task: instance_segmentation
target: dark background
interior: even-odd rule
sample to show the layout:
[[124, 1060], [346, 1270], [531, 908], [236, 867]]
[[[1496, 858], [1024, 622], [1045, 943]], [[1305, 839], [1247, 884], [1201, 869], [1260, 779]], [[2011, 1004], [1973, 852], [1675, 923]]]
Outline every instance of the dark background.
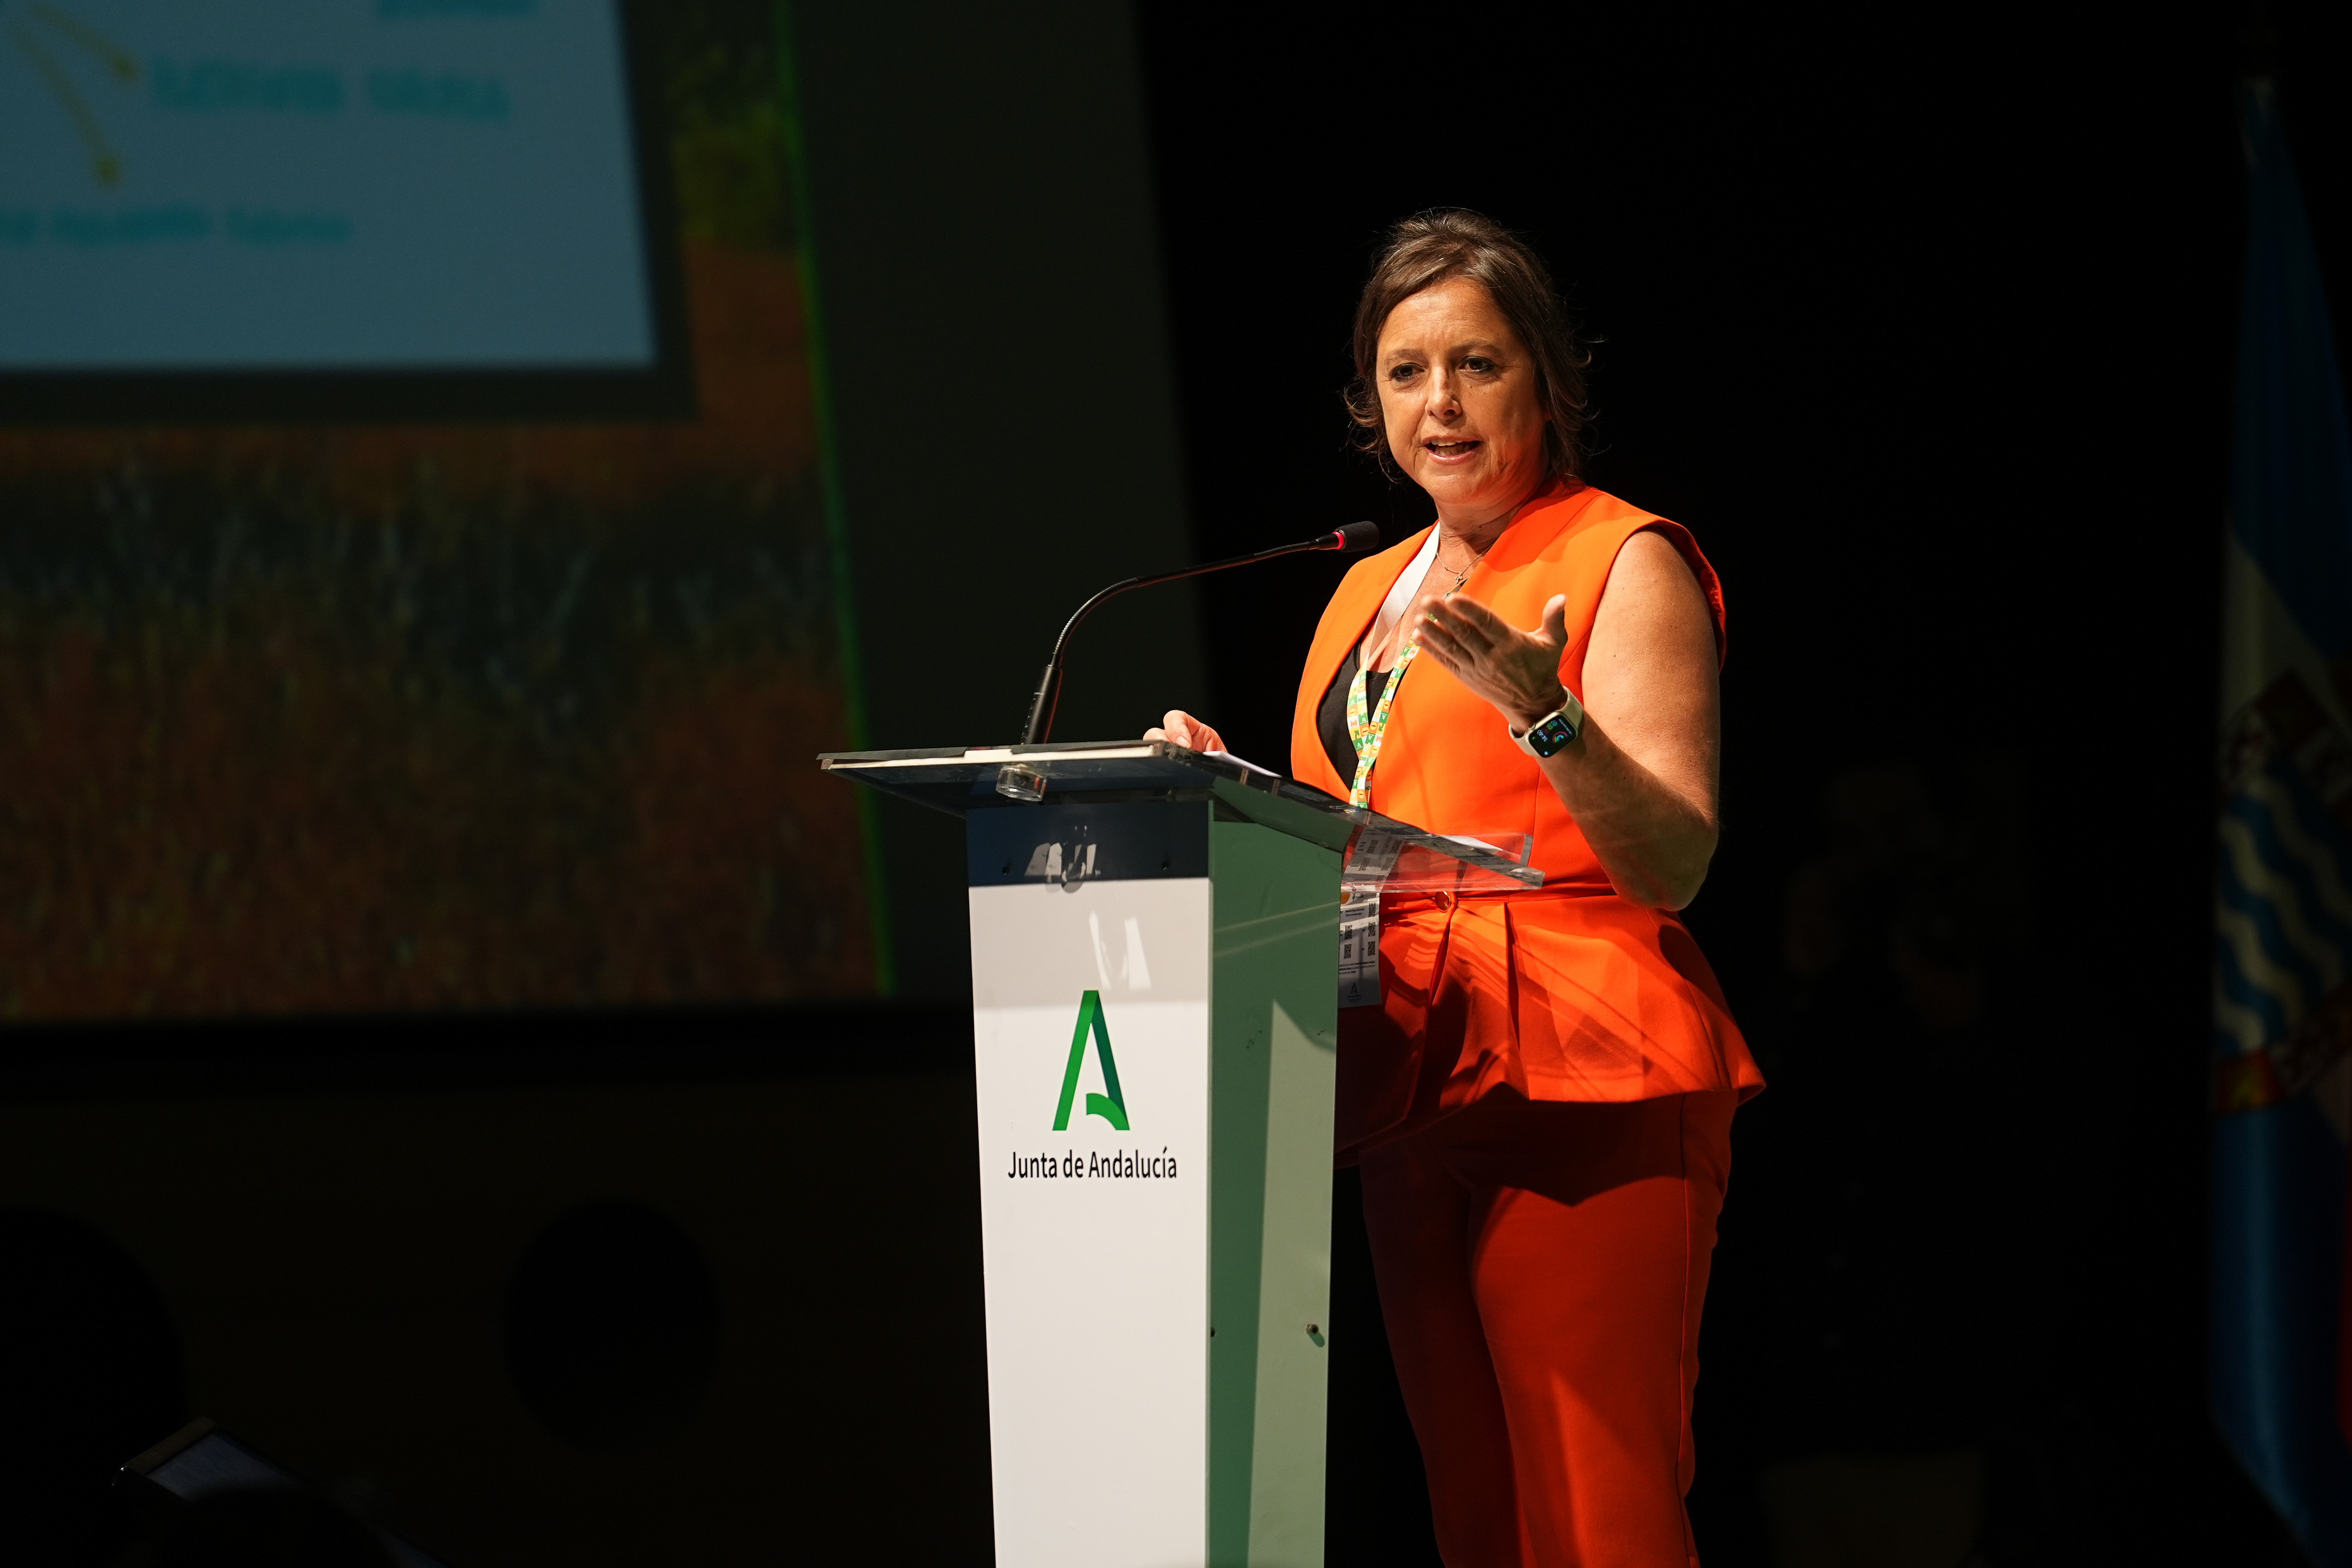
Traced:
[[[1757, 1469], [1809, 1452], [1983, 1451], [1991, 1561], [2292, 1561], [2212, 1436], [2202, 1405], [2203, 1079], [2218, 554], [2241, 225], [2232, 79], [2259, 59], [2274, 68], [2339, 310], [2347, 289], [2347, 37], [2341, 11], [2210, 5], [2070, 16], [2062, 8], [1885, 11], [1572, 6], [1503, 16], [1146, 6], [1144, 37], [1196, 536], [1203, 557], [1360, 515], [1400, 533], [1428, 520], [1425, 500], [1348, 450], [1339, 404], [1352, 297], [1385, 225], [1426, 205], [1471, 205], [1518, 228], [1547, 256], [1595, 342], [1593, 482], [1691, 526], [1724, 578], [1729, 605], [1722, 851], [1690, 919], [1776, 1086], [1743, 1113], [1703, 1350], [1693, 1517], [1711, 1564], [1769, 1562]], [[1203, 581], [1216, 723], [1244, 755], [1285, 756], [1294, 670], [1336, 569], [1315, 561]], [[1412, 1463], [1378, 1354], [1335, 1340], [1332, 1561], [1428, 1561]], [[1793, 926], [1826, 897], [1850, 958], [1826, 976]], [[1937, 976], [1975, 989], [1972, 1016], [1932, 1018]], [[1357, 1254], [1334, 1320], [1372, 1306]]]
[[[2242, 198], [2231, 92], [2250, 61], [2274, 69], [2336, 300], [2352, 298], [2345, 20], [2316, 4], [2276, 7], [2269, 44], [2236, 5], [2147, 6], [2123, 23], [2018, 9], [1738, 15], [1644, 5], [1454, 13], [1069, 2], [1008, 19], [914, 3], [793, 7], [869, 736], [878, 745], [1004, 739], [1066, 607], [1103, 579], [1373, 517], [1396, 539], [1427, 514], [1346, 446], [1347, 317], [1383, 226], [1428, 205], [1475, 205], [1530, 237], [1595, 340], [1592, 480], [1694, 529], [1727, 587], [1724, 844], [1692, 921], [1774, 1085], [1743, 1112], [1704, 1342], [1694, 1521], [1715, 1568], [1772, 1562], [1759, 1478], [1808, 1454], [1981, 1454], [1989, 1562], [2297, 1561], [2212, 1436], [2202, 1397], [2204, 1097], [2214, 621]], [[890, 1004], [25, 1027], [7, 1035], [0, 1125], [1, 1500], [20, 1523], [66, 1458], [111, 1462], [200, 1409], [450, 1555], [457, 1568], [545, 1561], [986, 1561], [989, 1523], [965, 988], [952, 825], [885, 813], [880, 829], [899, 994]], [[1124, 602], [1087, 628], [1063, 735], [1139, 729], [1171, 701], [1200, 708], [1245, 756], [1282, 762], [1295, 669], [1339, 564], [1308, 558]], [[1344, 1178], [1335, 1231], [1330, 1562], [1430, 1563], [1425, 1511]], [[549, 1356], [610, 1326], [563, 1318], [562, 1301], [618, 1290], [656, 1355], [633, 1373]]]

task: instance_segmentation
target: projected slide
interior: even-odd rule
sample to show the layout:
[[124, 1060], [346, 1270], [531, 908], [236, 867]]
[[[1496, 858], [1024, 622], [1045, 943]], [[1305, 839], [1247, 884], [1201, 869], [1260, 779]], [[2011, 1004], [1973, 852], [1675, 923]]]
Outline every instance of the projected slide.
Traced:
[[617, 0], [0, 0], [0, 373], [90, 372], [629, 370], [656, 356]]

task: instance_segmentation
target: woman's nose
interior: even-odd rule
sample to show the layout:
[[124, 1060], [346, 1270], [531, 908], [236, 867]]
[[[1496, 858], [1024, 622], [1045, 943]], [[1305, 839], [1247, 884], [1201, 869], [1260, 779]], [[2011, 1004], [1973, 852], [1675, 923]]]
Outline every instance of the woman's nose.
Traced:
[[1440, 417], [1447, 416], [1457, 410], [1459, 406], [1452, 376], [1447, 374], [1440, 373], [1430, 376], [1425, 407], [1431, 415]]

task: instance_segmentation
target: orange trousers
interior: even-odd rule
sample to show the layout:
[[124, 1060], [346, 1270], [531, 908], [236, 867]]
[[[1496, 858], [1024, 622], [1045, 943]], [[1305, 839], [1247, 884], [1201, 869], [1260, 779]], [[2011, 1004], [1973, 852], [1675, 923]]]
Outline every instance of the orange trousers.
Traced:
[[1529, 1102], [1512, 1093], [1490, 1096], [1360, 1160], [1364, 1212], [1383, 1316], [1402, 1390], [1424, 1459], [1438, 1542], [1445, 1568], [1693, 1568], [1698, 1561], [1684, 1502], [1695, 1469], [1690, 1415], [1701, 1308], [1728, 1167], [1734, 1092], [1685, 1094], [1627, 1103]]

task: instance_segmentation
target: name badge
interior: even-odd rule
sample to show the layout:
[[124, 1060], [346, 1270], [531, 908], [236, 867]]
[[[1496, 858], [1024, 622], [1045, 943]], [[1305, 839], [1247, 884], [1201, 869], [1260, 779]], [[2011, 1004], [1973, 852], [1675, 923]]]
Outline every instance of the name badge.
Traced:
[[1381, 1002], [1379, 964], [1380, 884], [1356, 883], [1344, 886], [1339, 924], [1339, 1007], [1379, 1006]]

